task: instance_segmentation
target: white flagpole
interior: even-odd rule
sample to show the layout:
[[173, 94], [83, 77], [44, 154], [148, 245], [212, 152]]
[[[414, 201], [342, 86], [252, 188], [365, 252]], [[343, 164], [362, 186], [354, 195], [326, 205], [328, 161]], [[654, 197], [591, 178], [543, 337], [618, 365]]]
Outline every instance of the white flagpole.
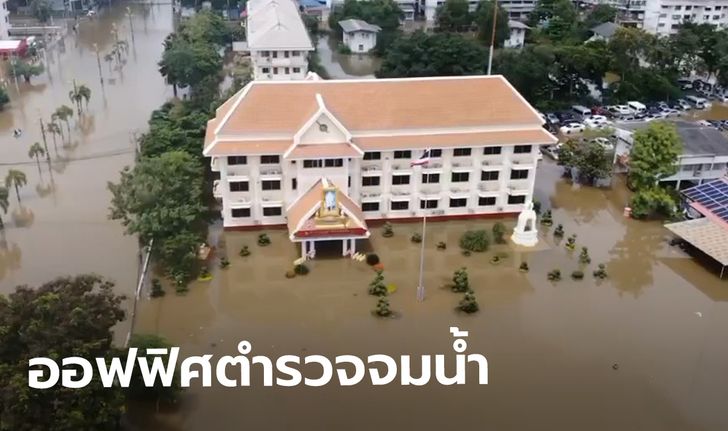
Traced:
[[[417, 301], [420, 302], [424, 301], [425, 293], [425, 289], [423, 281], [424, 263], [424, 256], [426, 237], [426, 227], [427, 205], [426, 199], [423, 211], [422, 236], [420, 255], [419, 281], [417, 289]], [[423, 179], [422, 183], [425, 184], [427, 183], [427, 179], [426, 174], [422, 174], [424, 170], [423, 165], [421, 165], [420, 170]]]

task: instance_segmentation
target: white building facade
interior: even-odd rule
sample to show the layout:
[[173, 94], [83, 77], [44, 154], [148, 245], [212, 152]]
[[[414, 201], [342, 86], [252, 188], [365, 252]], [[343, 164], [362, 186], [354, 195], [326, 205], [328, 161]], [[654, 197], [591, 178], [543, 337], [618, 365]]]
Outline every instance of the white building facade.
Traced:
[[723, 28], [728, 27], [728, 0], [650, 0], [646, 2], [643, 28], [648, 32], [660, 35], [667, 35], [676, 33], [681, 25], [686, 22], [692, 22], [700, 24], [707, 23]]
[[7, 7], [7, 0], [0, 0], [0, 40], [4, 39], [8, 39], [9, 35], [9, 30], [10, 26], [9, 19], [9, 11]]
[[[404, 79], [274, 82], [252, 82], [217, 110], [216, 117], [208, 123], [204, 155], [211, 158], [212, 170], [221, 173], [213, 192], [222, 202], [222, 215], [226, 229], [287, 224], [292, 241], [304, 241], [308, 237], [325, 234], [340, 239], [336, 230], [313, 228], [324, 221], [319, 206], [322, 191], [333, 190], [341, 207], [341, 217], [348, 217], [352, 242], [344, 243], [345, 249], [352, 251], [355, 239], [367, 237], [366, 220], [421, 218], [425, 213], [433, 217], [466, 217], [519, 213], [532, 198], [539, 146], [556, 143], [556, 139], [542, 128], [543, 120], [502, 76], [472, 76]], [[427, 148], [431, 161], [424, 167], [411, 165]]]
[[530, 28], [523, 23], [519, 21], [509, 20], [508, 24], [510, 31], [509, 38], [504, 41], [504, 48], [520, 48], [524, 46], [525, 42], [526, 31]]
[[377, 41], [377, 33], [382, 30], [379, 26], [373, 25], [357, 19], [349, 19], [338, 22], [342, 30], [342, 41], [349, 49], [353, 53], [367, 53], [376, 47]]
[[253, 68], [253, 79], [258, 80], [273, 80], [277, 81], [300, 80], [304, 79], [308, 72], [308, 53], [314, 49], [297, 7], [293, 0], [252, 0], [247, 3], [246, 35], [247, 42], [239, 45], [236, 49], [249, 51]]

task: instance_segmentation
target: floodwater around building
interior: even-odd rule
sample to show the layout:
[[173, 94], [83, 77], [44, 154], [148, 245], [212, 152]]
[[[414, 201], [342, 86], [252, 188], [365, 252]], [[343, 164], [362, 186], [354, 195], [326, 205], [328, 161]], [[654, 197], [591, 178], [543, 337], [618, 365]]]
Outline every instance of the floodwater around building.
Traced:
[[[11, 102], [0, 114], [0, 177], [4, 178], [9, 169], [20, 169], [27, 175], [27, 185], [20, 189], [21, 207], [12, 188], [9, 213], [2, 215], [5, 222], [4, 241], [7, 246], [0, 251], [0, 293], [8, 293], [18, 284], [37, 285], [58, 276], [94, 272], [115, 281], [117, 292], [130, 295], [134, 292], [139, 266], [138, 247], [134, 238], [123, 235], [123, 229], [119, 222], [108, 219], [110, 195], [106, 187], [107, 181], [118, 181], [120, 169], [133, 163], [135, 145], [133, 136], [144, 131], [150, 113], [171, 96], [171, 89], [165, 85], [156, 65], [162, 51], [162, 42], [172, 29], [171, 4], [148, 6], [130, 4], [134, 41], [130, 36], [130, 26], [125, 4], [114, 3], [110, 9], [104, 9], [95, 20], [80, 20], [78, 35], [70, 30], [65, 38], [48, 49], [44, 73], [32, 79], [30, 84], [19, 82], [19, 95], [12, 79], [7, 82]], [[53, 111], [62, 104], [74, 107], [68, 96], [74, 81], [90, 87], [92, 95], [84, 114], [79, 118], [76, 112], [70, 121], [71, 143], [62, 143], [60, 137], [47, 136], [52, 169], [41, 159], [41, 174], [34, 160], [28, 157], [29, 146], [42, 140], [38, 120], [49, 121]], [[107, 61], [103, 58], [112, 48], [116, 38], [111, 34], [112, 24], [117, 26], [120, 40], [128, 40], [129, 48], [120, 65], [117, 60]], [[93, 43], [98, 45], [104, 85], [100, 84], [99, 69]], [[22, 129], [22, 135], [17, 138], [13, 136], [13, 129]], [[123, 324], [117, 332], [126, 332]], [[61, 123], [65, 135], [67, 125]]]
[[[145, 299], [140, 305], [139, 331], [161, 334], [184, 349], [182, 355], [235, 355], [239, 340], [252, 342], [252, 354], [275, 358], [285, 354], [305, 355], [438, 354], [453, 355], [450, 325], [469, 331], [467, 352], [482, 352], [489, 360], [490, 384], [479, 386], [472, 374], [466, 386], [446, 387], [432, 383], [423, 388], [391, 386], [263, 388], [260, 373], [253, 377], [253, 388], [190, 387], [177, 411], [155, 414], [133, 410], [133, 422], [143, 429], [173, 430], [302, 429], [432, 429], [459, 427], [466, 429], [657, 430], [725, 430], [728, 426], [724, 400], [728, 399], [728, 333], [728, 285], [713, 272], [668, 243], [669, 235], [660, 223], [625, 219], [622, 213], [629, 196], [621, 183], [610, 190], [577, 187], [560, 178], [560, 168], [545, 160], [539, 168], [536, 196], [568, 233], [576, 233], [578, 246], [588, 246], [593, 263], [585, 268], [585, 280], [571, 281], [570, 272], [580, 268], [576, 252], [570, 252], [552, 236], [553, 228], [540, 227], [541, 242], [535, 250], [516, 250], [500, 245], [485, 253], [464, 257], [458, 249], [458, 238], [465, 229], [492, 226], [492, 221], [477, 220], [428, 223], [425, 265], [426, 301], [415, 302], [420, 247], [408, 238], [422, 226], [418, 223], [395, 224], [393, 238], [382, 238], [381, 227], [372, 227], [371, 241], [361, 246], [380, 254], [386, 282], [397, 289], [389, 298], [396, 319], [377, 319], [370, 314], [377, 300], [366, 292], [374, 273], [366, 264], [340, 258], [340, 244], [320, 253], [310, 262], [311, 274], [290, 279], [283, 276], [299, 252], [283, 230], [268, 231], [273, 243], [265, 248], [256, 245], [257, 232], [218, 232], [211, 241], [233, 264], [223, 271], [213, 265], [213, 281], [193, 284], [187, 294], [179, 297], [170, 290], [162, 299]], [[481, 309], [476, 315], [463, 315], [454, 310], [461, 296], [444, 287], [460, 266], [466, 266]], [[590, 274], [598, 263], [605, 263], [610, 278], [596, 282]], [[546, 273], [555, 267], [563, 271], [564, 281], [548, 283]], [[491, 255], [502, 250], [510, 254], [499, 266], [489, 263]], [[237, 256], [242, 245], [249, 245], [252, 256]], [[523, 275], [517, 268], [524, 259], [531, 271]], [[448, 245], [443, 252], [434, 247], [440, 240]], [[313, 377], [318, 371], [307, 367]]]
[[374, 79], [374, 73], [378, 70], [381, 65], [381, 59], [373, 55], [355, 54], [348, 55], [339, 53], [337, 49], [337, 44], [333, 36], [321, 35], [318, 39], [316, 47], [321, 64], [329, 74], [331, 79]]

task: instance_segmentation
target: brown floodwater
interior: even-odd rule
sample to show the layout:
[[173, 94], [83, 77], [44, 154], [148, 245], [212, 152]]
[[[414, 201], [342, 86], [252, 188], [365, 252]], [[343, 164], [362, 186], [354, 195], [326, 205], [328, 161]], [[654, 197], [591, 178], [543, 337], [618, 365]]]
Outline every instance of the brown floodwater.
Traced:
[[[165, 85], [155, 66], [162, 52], [162, 42], [172, 28], [171, 5], [144, 6], [130, 3], [135, 40], [131, 42], [129, 21], [123, 4], [116, 4], [105, 10], [95, 20], [81, 20], [77, 36], [70, 30], [63, 41], [50, 47], [46, 55], [46, 71], [28, 84], [20, 81], [18, 93], [12, 80], [7, 84], [12, 103], [0, 112], [0, 175], [3, 179], [8, 169], [21, 169], [27, 176], [28, 184], [20, 189], [21, 207], [12, 189], [9, 214], [2, 216], [5, 223], [4, 246], [0, 251], [0, 293], [7, 293], [19, 284], [36, 285], [60, 275], [94, 272], [114, 280], [118, 292], [129, 295], [134, 291], [139, 267], [138, 247], [135, 238], [124, 236], [120, 223], [107, 219], [110, 195], [106, 188], [107, 181], [118, 181], [120, 169], [133, 162], [134, 150], [133, 135], [144, 130], [150, 113], [171, 96], [171, 89]], [[72, 142], [63, 144], [58, 140], [56, 152], [50, 135], [47, 143], [52, 157], [52, 170], [43, 162], [41, 175], [34, 161], [28, 158], [29, 147], [35, 142], [42, 142], [38, 118], [48, 121], [54, 109], [63, 104], [73, 106], [68, 95], [74, 80], [91, 88], [92, 94], [88, 109], [80, 119], [75, 115], [70, 122]], [[116, 39], [111, 35], [112, 22], [119, 28], [119, 39], [129, 41], [129, 50], [121, 66], [103, 60]], [[100, 48], [104, 87], [100, 83], [94, 43]], [[23, 129], [22, 137], [14, 138], [12, 132], [16, 128]], [[117, 332], [125, 336], [127, 326], [122, 324]]]
[[[381, 255], [386, 282], [397, 287], [389, 299], [399, 318], [381, 320], [369, 314], [377, 300], [366, 292], [374, 273], [367, 265], [338, 257], [339, 247], [322, 252], [310, 264], [311, 274], [288, 280], [283, 275], [299, 253], [282, 230], [269, 232], [273, 244], [267, 247], [256, 246], [257, 232], [214, 232], [211, 241], [233, 262], [228, 270], [213, 269], [213, 281], [194, 283], [184, 297], [170, 291], [162, 299], [145, 299], [140, 305], [139, 331], [161, 334], [183, 349], [183, 354], [235, 354], [239, 340], [250, 340], [254, 354], [276, 357], [284, 354], [365, 355], [379, 353], [393, 355], [451, 353], [450, 325], [469, 330], [468, 352], [481, 352], [489, 359], [490, 383], [479, 387], [472, 378], [466, 386], [376, 387], [364, 384], [355, 387], [291, 388], [189, 388], [176, 411], [156, 414], [133, 409], [132, 420], [141, 429], [175, 430], [302, 429], [428, 429], [448, 428], [514, 430], [728, 430], [728, 414], [724, 405], [728, 397], [728, 302], [728, 286], [713, 272], [666, 242], [670, 237], [660, 223], [628, 220], [621, 215], [628, 195], [619, 179], [612, 190], [576, 187], [559, 178], [560, 168], [545, 160], [538, 171], [537, 198], [553, 209], [555, 223], [563, 223], [567, 233], [577, 233], [577, 244], [588, 246], [593, 260], [583, 281], [572, 281], [568, 275], [579, 266], [576, 252], [569, 252], [542, 227], [540, 245], [531, 251], [498, 246], [485, 253], [462, 257], [456, 244], [463, 230], [493, 225], [489, 220], [428, 223], [425, 265], [426, 301], [415, 301], [420, 247], [408, 240], [421, 224], [394, 224], [395, 237], [383, 239], [380, 227], [373, 227], [371, 240], [361, 246]], [[461, 297], [443, 287], [460, 266], [466, 266], [482, 311], [465, 316], [453, 310]], [[609, 279], [596, 282], [590, 274], [598, 263], [606, 263]], [[546, 281], [546, 272], [559, 267], [566, 278], [557, 284]], [[497, 267], [488, 261], [499, 250], [510, 256]], [[237, 255], [242, 245], [249, 245], [253, 254], [245, 259]], [[530, 273], [522, 274], [517, 269], [522, 259], [530, 263]], [[445, 252], [434, 249], [438, 240], [448, 243]]]
[[321, 64], [329, 74], [331, 79], [374, 79], [374, 73], [381, 67], [382, 59], [373, 55], [357, 54], [340, 54], [337, 49], [338, 44], [333, 36], [321, 35], [318, 39], [316, 47]]

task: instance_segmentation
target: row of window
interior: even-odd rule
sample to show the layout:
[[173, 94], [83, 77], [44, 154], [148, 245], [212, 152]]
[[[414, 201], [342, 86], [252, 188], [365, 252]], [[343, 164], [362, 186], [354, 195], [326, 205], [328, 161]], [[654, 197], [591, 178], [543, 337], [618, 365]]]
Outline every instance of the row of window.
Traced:
[[279, 58], [279, 53], [284, 58], [288, 58], [292, 56], [297, 57], [301, 56], [301, 51], [281, 51], [283, 52], [275, 51], [261, 51], [260, 54], [263, 57]]
[[[227, 165], [247, 165], [247, 156], [227, 156]], [[280, 164], [280, 156], [276, 155], [262, 155], [260, 158], [260, 164]]]
[[312, 160], [303, 160], [303, 167], [305, 168], [338, 167], [343, 167], [343, 159], [314, 159]]
[[[231, 211], [231, 216], [234, 218], [247, 218], [251, 216], [251, 208], [233, 208]], [[263, 216], [269, 217], [282, 215], [282, 207], [278, 206], [274, 206], [272, 207], [263, 207]]]
[[[678, 11], [682, 10], [683, 6], [681, 5], [674, 5], [674, 10]], [[693, 9], [693, 5], [686, 5], [683, 10], [691, 10]], [[661, 8], [664, 9], [669, 9], [672, 7], [669, 5], [662, 5]], [[715, 6], [715, 10], [717, 11], [721, 10], [722, 6]], [[704, 10], [707, 11], [711, 11], [711, 7], [705, 7]], [[695, 8], [699, 8], [700, 6], [695, 4]]]
[[[513, 147], [513, 152], [516, 154], [524, 154], [531, 153], [533, 149], [533, 145], [517, 145]], [[472, 148], [455, 148], [453, 151], [453, 156], [458, 157], [467, 157], [472, 155]], [[502, 153], [502, 147], [499, 146], [483, 147], [483, 155], [498, 155]], [[401, 151], [394, 151], [394, 159], [412, 159], [412, 151], [408, 150], [403, 150]], [[363, 159], [366, 160], [381, 160], [381, 152], [365, 152]], [[431, 158], [438, 158], [442, 157], [442, 149], [430, 149], [429, 156]]]
[[[437, 209], [439, 206], [439, 199], [420, 199], [420, 209]], [[467, 207], [468, 198], [449, 198], [449, 208], [462, 208]], [[392, 201], [389, 208], [393, 211], [408, 210], [411, 201]], [[380, 210], [380, 202], [364, 202], [361, 209], [365, 212], [376, 212]], [[478, 197], [478, 206], [495, 206], [497, 202], [497, 197]], [[507, 201], [509, 205], [525, 204], [526, 195], [509, 195]]]
[[[267, 74], [267, 73], [271, 73], [274, 75], [280, 74], [284, 74], [287, 75], [291, 73], [291, 68], [293, 72], [297, 74], [301, 72], [301, 68], [299, 67], [292, 67], [294, 68], [286, 67], [262, 67], [260, 72]], [[272, 73], [271, 71], [272, 68]], [[281, 73], [278, 72], [280, 71]]]
[[[381, 183], [381, 176], [369, 176], [365, 174], [362, 178], [362, 186], [379, 186]], [[410, 184], [410, 174], [399, 175], [396, 174], [392, 176], [391, 185], [403, 185]], [[510, 173], [510, 179], [514, 180], [527, 179], [530, 171], [526, 169], [513, 169]], [[431, 173], [427, 174], [422, 174], [422, 184], [438, 184], [440, 181], [440, 174], [436, 173]], [[470, 178], [470, 172], [453, 172], [451, 175], [451, 182], [468, 182]], [[499, 171], [481, 171], [481, 181], [497, 181], [499, 178]]]

